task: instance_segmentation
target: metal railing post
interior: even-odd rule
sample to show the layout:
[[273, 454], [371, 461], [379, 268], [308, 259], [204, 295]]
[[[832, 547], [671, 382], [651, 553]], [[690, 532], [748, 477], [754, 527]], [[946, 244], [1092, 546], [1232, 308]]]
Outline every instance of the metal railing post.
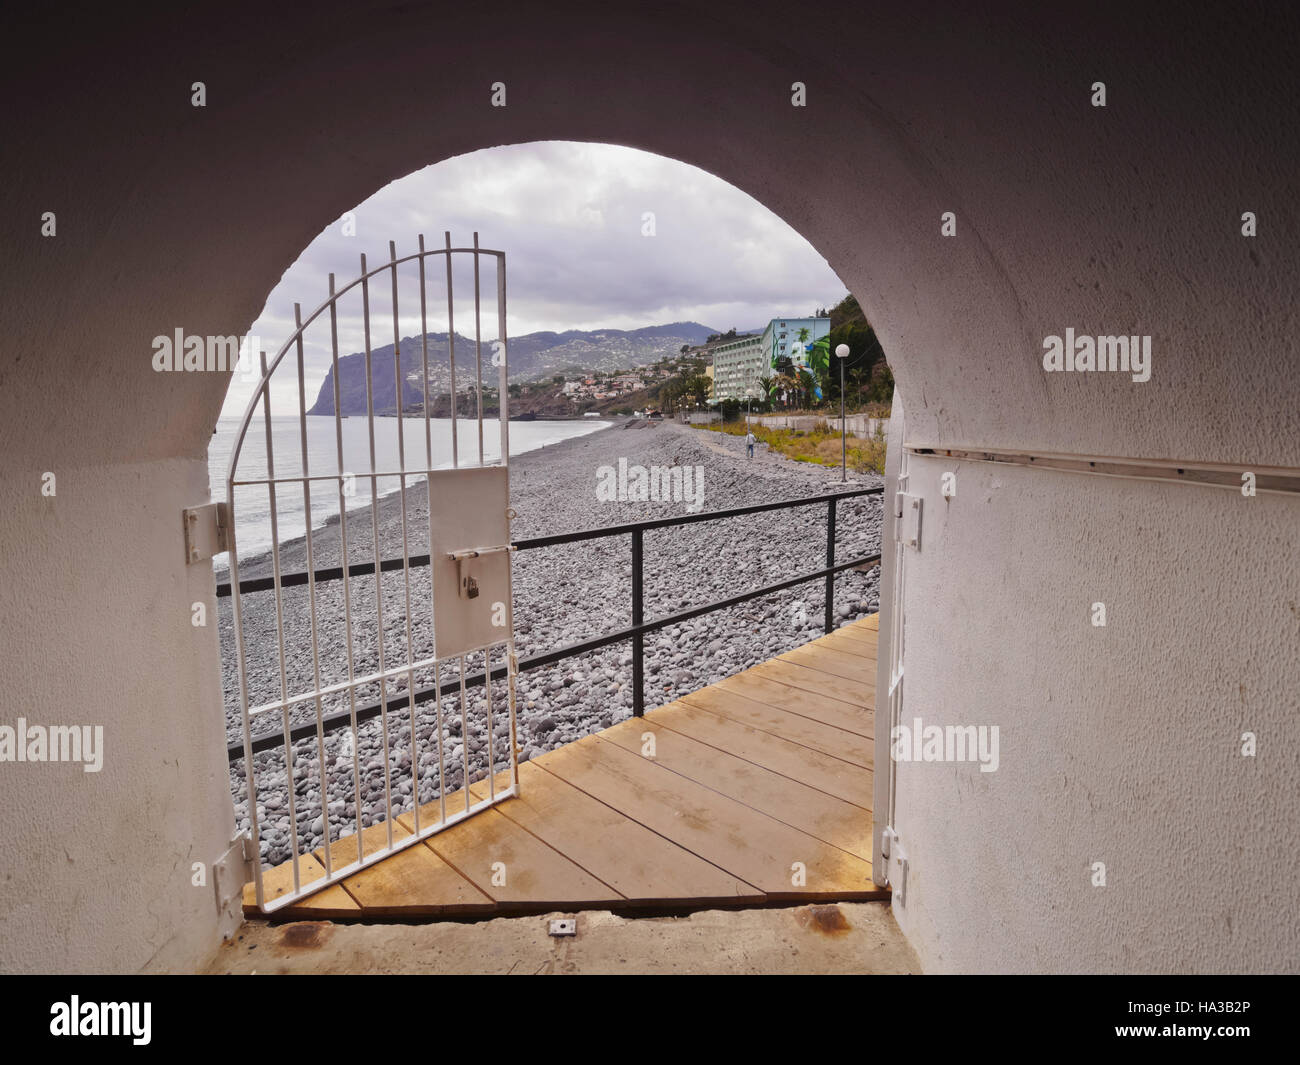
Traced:
[[[643, 537], [641, 529], [633, 529], [632, 534], [632, 626], [640, 626], [643, 622], [643, 594], [642, 579]], [[638, 632], [632, 639], [633, 647], [633, 715], [641, 718], [644, 713], [644, 665], [643, 661], [644, 645], [644, 636]]]
[[[834, 566], [837, 501], [833, 496], [828, 502], [827, 539], [826, 546], [826, 566], [829, 570]], [[834, 630], [833, 618], [833, 600], [835, 577], [834, 572], [829, 572], [825, 579], [824, 632], [828, 634]]]

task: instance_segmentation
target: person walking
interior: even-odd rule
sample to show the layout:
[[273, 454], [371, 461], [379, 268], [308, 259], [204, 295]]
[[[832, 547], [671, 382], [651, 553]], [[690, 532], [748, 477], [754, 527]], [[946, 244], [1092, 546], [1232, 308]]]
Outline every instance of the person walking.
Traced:
[[756, 438], [751, 429], [749, 429], [746, 436], [747, 456], [749, 459], [753, 459]]

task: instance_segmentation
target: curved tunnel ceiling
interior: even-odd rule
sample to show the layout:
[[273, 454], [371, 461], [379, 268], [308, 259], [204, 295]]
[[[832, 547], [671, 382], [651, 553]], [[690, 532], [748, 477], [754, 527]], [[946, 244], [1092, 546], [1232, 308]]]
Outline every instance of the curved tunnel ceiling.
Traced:
[[[114, 82], [112, 101], [85, 94], [82, 82], [42, 79], [16, 139], [46, 165], [27, 168], [18, 184], [19, 216], [58, 206], [61, 238], [53, 249], [26, 225], [8, 242], [32, 268], [7, 280], [33, 294], [15, 333], [25, 356], [0, 385], [31, 396], [66, 389], [71, 378], [102, 401], [77, 415], [66, 448], [85, 462], [202, 455], [226, 381], [152, 373], [150, 338], [173, 329], [226, 335], [245, 332], [277, 279], [320, 228], [391, 180], [442, 159], [484, 147], [542, 139], [590, 140], [636, 147], [701, 167], [755, 197], [806, 237], [864, 304], [894, 365], [916, 444], [1300, 466], [1300, 422], [1293, 320], [1295, 207], [1283, 194], [1297, 156], [1295, 127], [1273, 117], [1285, 34], [1263, 34], [1240, 17], [1199, 16], [1198, 44], [1170, 46], [1168, 26], [1148, 16], [983, 15], [942, 4], [896, 12], [830, 7], [822, 20], [864, 32], [819, 32], [806, 54], [790, 37], [786, 5], [755, 3], [734, 20], [683, 7], [696, 35], [653, 13], [562, 4], [511, 18], [507, 35], [496, 12], [390, 9], [364, 16], [349, 4], [324, 4], [305, 26], [274, 11], [213, 36], [163, 20], [106, 24], [101, 46], [83, 55], [83, 77]], [[1151, 335], [1153, 378], [1043, 373], [1043, 339], [1070, 329], [1081, 335]], [[1248, 209], [1261, 219], [1258, 237], [1242, 238], [1239, 218]], [[190, 107], [188, 86], [202, 76], [210, 105]], [[4, 440], [20, 456], [34, 446], [10, 428]], [[507, 107], [490, 106], [490, 84], [506, 82]], [[1090, 86], [1108, 82], [1108, 106], [1091, 106]], [[791, 107], [791, 84], [807, 84], [807, 107]], [[940, 236], [941, 215], [955, 214], [956, 236]]]

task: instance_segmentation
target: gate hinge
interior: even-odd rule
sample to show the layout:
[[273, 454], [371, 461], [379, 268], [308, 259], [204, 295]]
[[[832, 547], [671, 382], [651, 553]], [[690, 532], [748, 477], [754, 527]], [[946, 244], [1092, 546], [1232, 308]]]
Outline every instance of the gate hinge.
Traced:
[[249, 834], [241, 834], [234, 839], [226, 853], [213, 865], [213, 882], [222, 936], [229, 940], [239, 926], [242, 919], [243, 888], [254, 877], [254, 863], [257, 859], [257, 850]]
[[919, 550], [921, 535], [922, 497], [898, 492], [895, 501], [895, 539], [906, 546], [910, 546]]
[[229, 508], [226, 502], [211, 502], [183, 509], [183, 521], [186, 557], [187, 564], [202, 562], [228, 550]]

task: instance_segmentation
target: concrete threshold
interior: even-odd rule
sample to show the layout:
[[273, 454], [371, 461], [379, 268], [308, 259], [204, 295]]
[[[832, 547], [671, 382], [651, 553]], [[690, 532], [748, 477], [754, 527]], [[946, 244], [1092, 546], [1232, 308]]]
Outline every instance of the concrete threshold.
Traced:
[[[234, 939], [220, 947], [205, 972], [213, 974], [418, 974], [919, 974], [918, 959], [895, 922], [886, 901], [743, 910], [705, 910], [681, 917], [627, 918], [603, 910], [496, 919], [474, 923], [452, 922], [373, 924], [312, 921], [274, 924], [258, 920], [247, 920]], [[576, 935], [555, 938], [548, 933], [551, 919], [576, 918]]]

